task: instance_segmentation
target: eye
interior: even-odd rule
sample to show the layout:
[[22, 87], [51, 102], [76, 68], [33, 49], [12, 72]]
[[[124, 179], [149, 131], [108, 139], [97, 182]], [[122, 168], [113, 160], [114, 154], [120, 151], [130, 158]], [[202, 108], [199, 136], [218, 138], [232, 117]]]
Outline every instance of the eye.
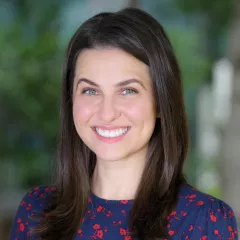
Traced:
[[82, 92], [82, 94], [89, 95], [97, 95], [98, 94], [96, 90], [94, 89], [84, 89]]
[[136, 90], [132, 89], [128, 88], [130, 89], [124, 89], [122, 92], [123, 95], [129, 95], [130, 93], [130, 95], [138, 93]]

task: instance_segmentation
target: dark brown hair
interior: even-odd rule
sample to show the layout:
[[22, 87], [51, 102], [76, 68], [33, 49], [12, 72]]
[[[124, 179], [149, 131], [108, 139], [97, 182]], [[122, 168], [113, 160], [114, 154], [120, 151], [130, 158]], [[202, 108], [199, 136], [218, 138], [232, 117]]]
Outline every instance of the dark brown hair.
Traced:
[[141, 10], [133, 8], [128, 8], [112, 13], [101, 13], [89, 19], [81, 25], [70, 41], [67, 51], [63, 72], [61, 108], [61, 124], [58, 151], [56, 178], [56, 193], [52, 199], [52, 207], [47, 210], [41, 218], [40, 225], [34, 230], [44, 239], [69, 240], [73, 238], [86, 211], [88, 197], [90, 193], [90, 181], [96, 162], [96, 156], [85, 144], [77, 133], [74, 125], [72, 111], [72, 91], [76, 60], [83, 49], [90, 49], [102, 47], [114, 47], [125, 51], [149, 66], [155, 97], [157, 109], [161, 117], [157, 119], [155, 128], [149, 144], [146, 166], [134, 200], [129, 219], [129, 225], [132, 235], [140, 239], [157, 239], [168, 238], [165, 229], [167, 222], [167, 217], [177, 204], [177, 199], [180, 187], [185, 181], [182, 171], [188, 148], [188, 133], [183, 98], [180, 71], [169, 40], [163, 28], [152, 16]]

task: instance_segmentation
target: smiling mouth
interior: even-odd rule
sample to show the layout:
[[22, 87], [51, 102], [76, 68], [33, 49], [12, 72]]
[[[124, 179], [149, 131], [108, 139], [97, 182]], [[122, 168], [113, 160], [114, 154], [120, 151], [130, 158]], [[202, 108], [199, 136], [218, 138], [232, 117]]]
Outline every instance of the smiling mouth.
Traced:
[[126, 134], [130, 129], [130, 127], [117, 128], [117, 129], [112, 130], [108, 130], [96, 127], [93, 127], [93, 129], [99, 136], [107, 138], [114, 138], [122, 136]]

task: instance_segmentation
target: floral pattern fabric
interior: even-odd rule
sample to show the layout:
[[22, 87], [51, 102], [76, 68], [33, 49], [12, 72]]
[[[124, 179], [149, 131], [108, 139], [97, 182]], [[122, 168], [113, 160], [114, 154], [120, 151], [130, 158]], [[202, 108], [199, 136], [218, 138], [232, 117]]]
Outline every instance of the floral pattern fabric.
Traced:
[[[222, 201], [209, 195], [205, 194], [186, 184], [182, 186], [180, 190], [178, 203], [176, 209], [168, 217], [168, 224], [166, 228], [170, 239], [175, 240], [183, 239], [184, 240], [238, 240], [238, 232], [236, 220], [233, 211], [229, 205]], [[133, 240], [129, 233], [128, 224], [128, 217], [133, 202], [126, 200], [104, 200], [91, 193], [88, 200], [88, 207], [85, 216], [82, 220], [78, 230], [73, 240], [87, 240], [91, 239], [96, 240]], [[55, 190], [55, 187], [40, 186], [30, 190], [24, 197], [19, 206], [11, 230], [10, 240], [27, 240], [40, 239], [36, 236], [30, 236], [29, 232], [29, 228], [35, 226], [37, 223], [33, 221], [30, 217], [33, 212], [40, 212], [48, 206], [48, 201], [51, 196], [51, 192]]]

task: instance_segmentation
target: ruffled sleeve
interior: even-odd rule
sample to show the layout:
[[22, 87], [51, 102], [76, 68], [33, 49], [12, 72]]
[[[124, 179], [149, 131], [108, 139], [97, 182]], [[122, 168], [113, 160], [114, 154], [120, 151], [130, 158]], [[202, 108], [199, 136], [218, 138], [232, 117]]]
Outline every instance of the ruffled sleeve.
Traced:
[[18, 208], [13, 222], [9, 240], [24, 240], [29, 239], [29, 228], [32, 227], [32, 222], [30, 218], [31, 215], [36, 212], [39, 213], [46, 207], [46, 204], [47, 196], [49, 196], [50, 191], [55, 189], [44, 186], [39, 186], [41, 187], [36, 187], [27, 192], [23, 198]]
[[216, 239], [217, 240], [221, 239], [224, 240], [238, 240], [238, 231], [236, 219], [233, 211], [231, 207], [224, 202], [218, 199], [212, 198], [209, 206], [203, 206], [199, 209], [198, 216], [194, 230], [193, 235], [193, 239], [208, 240], [206, 239], [212, 240]]

